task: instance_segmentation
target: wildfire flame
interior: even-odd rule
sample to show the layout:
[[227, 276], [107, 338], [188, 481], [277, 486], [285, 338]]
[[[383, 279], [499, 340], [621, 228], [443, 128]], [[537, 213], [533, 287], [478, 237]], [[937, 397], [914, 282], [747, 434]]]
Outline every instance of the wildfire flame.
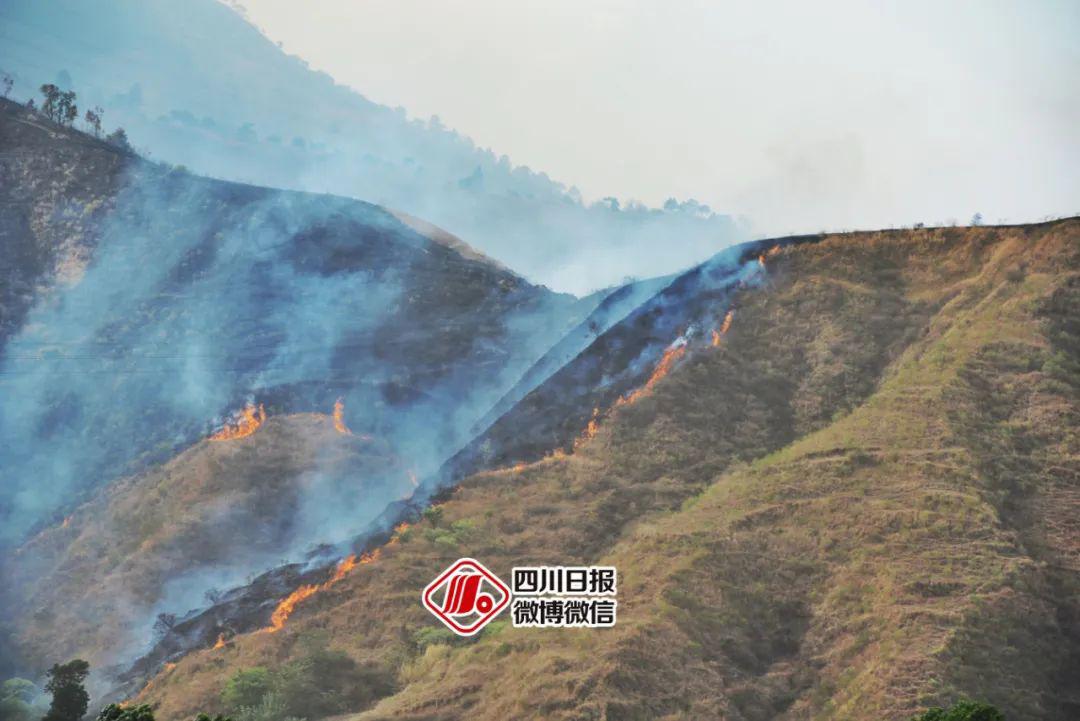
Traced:
[[344, 578], [346, 574], [358, 565], [357, 556], [350, 555], [339, 562], [332, 577], [321, 584], [305, 584], [296, 589], [278, 604], [271, 616], [271, 625], [264, 630], [272, 633], [281, 630], [297, 606], [304, 600], [320, 591], [328, 589]]
[[62, 528], [67, 528], [69, 527], [73, 517], [72, 516], [68, 516], [63, 519], [62, 525], [61, 523]]
[[719, 329], [712, 330], [711, 339], [711, 343], [712, 347], [719, 347], [722, 338], [729, 330], [733, 321], [734, 315], [734, 309], [727, 311]]
[[620, 397], [615, 404], [616, 408], [634, 403], [650, 393], [656, 384], [668, 374], [674, 366], [687, 352], [687, 347], [685, 343], [680, 344], [676, 343], [666, 349], [661, 359], [644, 385], [625, 396]]
[[303, 585], [295, 590], [278, 604], [271, 617], [271, 624], [266, 630], [271, 633], [281, 630], [292, 613], [300, 602], [316, 593], [320, 588], [315, 585]]
[[599, 426], [599, 408], [594, 407], [591, 417], [586, 427], [575, 441], [573, 445], [575, 452], [596, 436]]
[[[400, 536], [410, 528], [410, 524], [403, 522], [394, 527], [392, 536], [386, 545], [389, 546], [396, 546], [400, 541]], [[373, 560], [379, 556], [375, 552]]]
[[[278, 604], [271, 616], [271, 625], [262, 630], [270, 633], [274, 633], [282, 629], [298, 605], [306, 599], [321, 591], [325, 591], [339, 582], [349, 573], [357, 567], [375, 562], [381, 557], [382, 548], [376, 548], [359, 556], [352, 554], [343, 559], [338, 563], [332, 576], [322, 584], [305, 584], [295, 590]], [[409, 528], [409, 524], [403, 522], [394, 527], [392, 536], [385, 546], [394, 546], [400, 542], [400, 535]]]
[[226, 644], [224, 636], [224, 633], [220, 633], [215, 643], [212, 648], [215, 650], [218, 649], [223, 648]]
[[765, 268], [766, 264], [766, 259], [775, 255], [781, 251], [781, 247], [778, 245], [772, 247], [766, 252], [758, 256], [758, 261], [760, 266]]
[[[667, 348], [645, 384], [628, 394], [617, 399], [613, 408], [631, 404], [650, 393], [655, 385], [668, 374], [677, 362], [686, 354], [688, 346], [685, 339], [681, 338]], [[594, 407], [590, 420], [579, 436], [573, 442], [572, 451], [576, 452], [597, 434], [601, 418], [600, 408]], [[509, 467], [486, 471], [485, 474], [517, 474], [532, 465], [523, 461]], [[568, 457], [569, 453], [559, 446], [535, 463], [563, 459]], [[729, 312], [721, 331], [725, 333], [730, 324], [733, 310]], [[718, 331], [713, 330], [713, 345], [717, 345], [719, 341]]]
[[722, 335], [726, 334], [729, 330], [733, 321], [735, 311], [732, 309], [728, 310], [725, 316], [720, 329], [720, 334]]
[[351, 431], [346, 425], [343, 418], [344, 410], [344, 402], [343, 398], [339, 398], [334, 402], [333, 415], [333, 421], [335, 430], [339, 433], [346, 435], [351, 435]]
[[[118, 702], [117, 706], [125, 707], [133, 704], [139, 698], [151, 689], [155, 684], [156, 679], [151, 677], [146, 683], [133, 697]], [[161, 673], [169, 673], [178, 665], [174, 662], [166, 662]]]
[[240, 439], [253, 435], [266, 419], [266, 414], [262, 403], [256, 407], [253, 403], [249, 403], [239, 414], [235, 415], [232, 421], [226, 422], [222, 429], [210, 436], [209, 441], [224, 441]]

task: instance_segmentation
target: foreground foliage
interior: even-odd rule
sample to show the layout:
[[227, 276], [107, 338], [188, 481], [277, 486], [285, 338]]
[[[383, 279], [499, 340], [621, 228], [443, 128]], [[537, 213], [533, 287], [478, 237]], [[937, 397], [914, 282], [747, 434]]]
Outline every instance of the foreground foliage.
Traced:
[[971, 701], [960, 701], [947, 709], [938, 707], [932, 708], [912, 719], [912, 721], [1005, 721], [1005, 717], [994, 707], [988, 704]]

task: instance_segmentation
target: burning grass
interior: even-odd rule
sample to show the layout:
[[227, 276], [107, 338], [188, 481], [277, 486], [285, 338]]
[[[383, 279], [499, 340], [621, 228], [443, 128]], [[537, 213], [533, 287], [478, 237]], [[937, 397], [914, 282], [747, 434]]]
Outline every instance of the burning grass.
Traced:
[[338, 398], [334, 404], [332, 417], [335, 430], [339, 433], [345, 435], [351, 435], [352, 433], [345, 423], [344, 418], [344, 398]]
[[272, 614], [270, 625], [263, 630], [273, 634], [281, 630], [300, 603], [319, 592], [327, 590], [337, 584], [351, 571], [359, 565], [370, 563], [377, 559], [380, 553], [377, 548], [374, 552], [360, 556], [350, 555], [340, 561], [336, 566], [333, 575], [326, 581], [321, 584], [308, 584], [301, 586], [295, 590], [279, 603]]
[[686, 355], [688, 348], [686, 343], [677, 341], [665, 350], [660, 360], [650, 376], [642, 386], [628, 394], [621, 397], [615, 403], [615, 408], [635, 403], [652, 392], [657, 383], [669, 374], [681, 358]]
[[[356, 568], [376, 561], [382, 556], [382, 548], [376, 548], [360, 555], [351, 554], [338, 562], [333, 573], [329, 579], [321, 584], [306, 584], [296, 589], [278, 604], [271, 616], [270, 625], [263, 630], [269, 633], [275, 633], [283, 628], [291, 615], [302, 602], [320, 592], [328, 590], [337, 584]], [[403, 522], [394, 527], [392, 535], [386, 544], [387, 547], [396, 546], [409, 528], [409, 524]]]
[[[1042, 564], [1029, 559], [971, 463], [973, 452], [954, 450], [940, 378], [956, 377], [966, 357], [975, 373], [989, 372], [971, 348], [1004, 333], [1038, 344], [1038, 325], [1026, 314], [1051, 276], [1052, 262], [1025, 284], [1002, 287], [992, 279], [966, 285], [960, 302], [950, 302], [934, 266], [902, 278], [893, 265], [912, 256], [892, 238], [859, 238], [832, 249], [808, 248], [792, 260], [802, 275], [738, 299], [741, 331], [725, 341], [725, 352], [663, 357], [650, 377], [653, 400], [602, 419], [602, 443], [561, 463], [539, 463], [512, 484], [471, 477], [374, 573], [349, 574], [344, 592], [302, 615], [290, 640], [268, 634], [240, 637], [234, 665], [283, 664], [300, 655], [298, 638], [326, 629], [352, 657], [398, 670], [398, 692], [356, 719], [418, 718], [436, 709], [445, 718], [722, 717], [904, 718], [944, 694], [966, 693], [992, 699], [1017, 719], [1058, 718], [1031, 698], [1054, 700], [1053, 669], [1067, 640], [1044, 642], [1056, 619]], [[498, 572], [527, 562], [614, 563], [620, 571], [620, 622], [609, 632], [538, 634], [494, 625], [469, 644], [450, 639], [420, 646], [411, 639], [433, 624], [413, 593], [454, 558], [474, 555]], [[160, 684], [151, 694], [178, 719], [194, 707], [190, 687], [218, 694], [224, 667], [196, 658], [181, 663], [190, 685]], [[1037, 469], [1054, 468], [1068, 424], [1024, 414], [1014, 420], [1039, 425], [1051, 440]], [[973, 375], [971, 422], [994, 422], [977, 414], [984, 382]], [[1031, 434], [988, 450], [1022, 457]], [[909, 294], [937, 287], [940, 296], [930, 304]], [[1038, 470], [1021, 479], [1037, 486], [1045, 480]], [[824, 269], [846, 282], [819, 282]], [[1016, 373], [1037, 374], [1025, 357]], [[983, 272], [981, 259], [966, 272], [973, 279]], [[849, 266], [850, 253], [870, 256]], [[987, 437], [980, 424], [970, 437]]]
[[256, 405], [250, 402], [243, 410], [239, 412], [218, 431], [209, 437], [209, 440], [218, 442], [236, 440], [252, 436], [262, 425], [267, 418], [263, 404]]

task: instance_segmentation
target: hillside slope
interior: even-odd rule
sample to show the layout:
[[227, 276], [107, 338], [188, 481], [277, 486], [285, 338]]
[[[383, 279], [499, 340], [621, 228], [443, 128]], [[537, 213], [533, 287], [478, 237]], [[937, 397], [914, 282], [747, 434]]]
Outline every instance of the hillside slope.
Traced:
[[[329, 414], [340, 403], [342, 424], [358, 436], [376, 437], [384, 457], [407, 458], [389, 485], [365, 472], [355, 485], [370, 490], [344, 514], [333, 482], [303, 485], [307, 471], [340, 480], [340, 471], [322, 450], [301, 451], [278, 469], [280, 484], [304, 491], [293, 509], [323, 501], [354, 534], [401, 493], [396, 483], [406, 471], [422, 477], [471, 438], [468, 430], [565, 331], [576, 326], [601, 298], [581, 300], [533, 285], [430, 225], [417, 232], [383, 209], [365, 202], [216, 181], [158, 164], [48, 120], [16, 103], [0, 102], [0, 462], [0, 547], [12, 547], [61, 522], [83, 503], [108, 504], [100, 490], [123, 477], [136, 506], [155, 500], [166, 463], [192, 463], [176, 474], [190, 479], [201, 472], [186, 450], [250, 412], [305, 433], [304, 427], [283, 419], [300, 413]], [[84, 539], [73, 530], [54, 537], [76, 544], [40, 559], [2, 560], [3, 586], [0, 637], [13, 632], [45, 634], [28, 642], [27, 670], [49, 662], [37, 652], [102, 648], [103, 641], [75, 638], [87, 622], [49, 624], [60, 591], [52, 567], [67, 569], [79, 558], [99, 577], [137, 573], [155, 556], [116, 552], [146, 535], [141, 527], [127, 536]], [[272, 556], [247, 569], [239, 567], [249, 549], [226, 544], [209, 555], [196, 554], [168, 571], [191, 570], [200, 563], [215, 583], [234, 585], [270, 561], [302, 559], [327, 528], [312, 520], [303, 532], [277, 534]], [[124, 611], [156, 608], [162, 589], [132, 589], [125, 580], [112, 607], [118, 617], [95, 619], [101, 629], [136, 625]], [[269, 506], [265, 515], [232, 519], [240, 540], [277, 516]], [[243, 484], [242, 477], [222, 466], [204, 481]], [[96, 593], [76, 581], [72, 606]], [[207, 588], [178, 590], [178, 598], [199, 597]], [[180, 537], [167, 539], [174, 553], [187, 546]], [[40, 594], [53, 598], [43, 606], [25, 603]], [[147, 575], [139, 584], [171, 577], [164, 572]], [[190, 607], [170, 605], [158, 610], [184, 614]], [[5, 651], [0, 668], [16, 661]]]
[[[53, 528], [43, 531], [21, 547], [5, 565], [5, 580], [22, 596], [12, 603], [33, 613], [14, 613], [18, 621], [14, 642], [28, 658], [84, 657], [106, 665], [126, 659], [145, 646], [157, 611], [175, 616], [205, 604], [204, 594], [221, 595], [214, 587], [215, 578], [228, 583], [277, 563], [294, 548], [313, 548], [349, 538], [349, 530], [370, 521], [379, 509], [371, 506], [364, 517], [366, 498], [407, 498], [415, 488], [408, 464], [392, 453], [386, 442], [337, 430], [331, 415], [297, 414], [269, 418], [247, 442], [202, 440], [166, 463], [112, 484]], [[347, 523], [338, 511], [343, 504], [357, 509]]]
[[[368, 709], [356, 719], [585, 718], [894, 719], [961, 695], [989, 699], [1013, 719], [1070, 719], [1080, 708], [1074, 681], [1080, 674], [1080, 579], [1078, 431], [1080, 375], [1080, 220], [1038, 226], [900, 231], [829, 236], [770, 255], [765, 283], [738, 292], [734, 322], [717, 343], [694, 342], [649, 389], [613, 410], [573, 452], [468, 477], [418, 524], [400, 530], [375, 558], [295, 607], [280, 632], [237, 635], [222, 647], [192, 653], [158, 675], [137, 699], [157, 704], [162, 718], [181, 719], [202, 708], [220, 708], [224, 681], [241, 669], [303, 661], [318, 644], [345, 654], [366, 671], [352, 680], [365, 693], [331, 699], [334, 712]], [[512, 629], [504, 618], [467, 642], [447, 637], [417, 601], [420, 589], [459, 556], [473, 556], [501, 575], [522, 564], [611, 563], [620, 569], [620, 618], [613, 630]]]

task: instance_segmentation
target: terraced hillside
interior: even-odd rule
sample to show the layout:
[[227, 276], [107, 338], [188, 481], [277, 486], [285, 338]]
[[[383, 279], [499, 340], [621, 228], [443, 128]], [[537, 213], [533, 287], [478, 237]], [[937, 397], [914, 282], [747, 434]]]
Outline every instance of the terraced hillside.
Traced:
[[[237, 635], [166, 667], [136, 698], [156, 704], [161, 718], [182, 719], [201, 709], [235, 710], [221, 692], [238, 672], [262, 668], [278, 684], [259, 703], [309, 718], [351, 712], [355, 721], [379, 719], [894, 719], [963, 695], [989, 700], [1014, 720], [1075, 718], [1080, 711], [1080, 528], [1080, 220], [1030, 226], [930, 229], [833, 235], [770, 255], [764, 282], [736, 293], [732, 326], [714, 342], [691, 341], [643, 391], [612, 409], [571, 450], [522, 466], [473, 474], [363, 563], [297, 604], [279, 630]], [[504, 575], [516, 564], [613, 563], [620, 571], [618, 626], [609, 630], [514, 630], [504, 618], [467, 642], [450, 637], [418, 603], [419, 591], [449, 562], [468, 554]], [[337, 669], [300, 695], [293, 681], [310, 668]]]

